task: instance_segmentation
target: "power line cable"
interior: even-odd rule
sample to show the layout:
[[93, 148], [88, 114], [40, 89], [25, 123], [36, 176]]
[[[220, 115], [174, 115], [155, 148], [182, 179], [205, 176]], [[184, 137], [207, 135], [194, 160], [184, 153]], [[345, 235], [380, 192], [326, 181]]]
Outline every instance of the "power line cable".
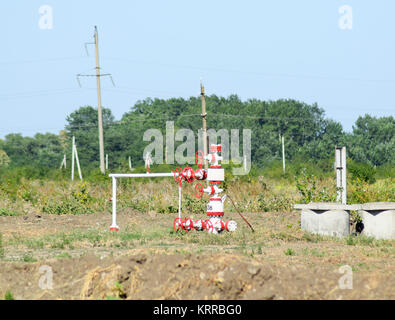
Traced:
[[175, 64], [164, 63], [152, 61], [145, 61], [126, 58], [107, 57], [103, 57], [103, 59], [118, 61], [140, 64], [147, 64], [156, 65], [173, 68], [194, 69], [204, 71], [208, 70], [214, 71], [236, 73], [240, 73], [256, 75], [266, 77], [272, 77], [301, 78], [310, 79], [333, 80], [355, 81], [370, 82], [377, 82], [382, 83], [384, 82], [391, 83], [395, 82], [395, 79], [366, 79], [354, 77], [324, 76], [316, 75], [294, 74], [290, 74], [284, 73], [274, 74], [266, 73], [258, 71], [244, 70], [222, 68], [187, 65]]

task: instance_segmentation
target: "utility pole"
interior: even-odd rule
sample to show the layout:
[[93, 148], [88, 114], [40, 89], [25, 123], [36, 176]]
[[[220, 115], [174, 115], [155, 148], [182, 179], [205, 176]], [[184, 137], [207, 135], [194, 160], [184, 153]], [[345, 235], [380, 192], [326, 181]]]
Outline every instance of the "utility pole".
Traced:
[[65, 153], [60, 167], [61, 170], [63, 167], [66, 169], [66, 155]]
[[71, 175], [71, 179], [73, 182], [74, 178], [74, 165], [76, 159], [78, 171], [80, 179], [82, 182], [82, 177], [81, 170], [79, 162], [78, 154], [75, 142], [75, 136], [73, 136], [72, 139], [72, 160]]
[[96, 75], [87, 75], [77, 74], [77, 80], [80, 86], [81, 86], [79, 79], [81, 77], [89, 77], [96, 76], [97, 88], [98, 110], [98, 119], [99, 141], [99, 146], [100, 168], [101, 172], [105, 175], [105, 167], [104, 150], [103, 127], [102, 113], [101, 96], [101, 87], [100, 78], [104, 76], [110, 76], [113, 86], [116, 87], [113, 80], [111, 74], [101, 74], [100, 71], [99, 59], [98, 38], [98, 33], [97, 28], [95, 25], [94, 36], [94, 42], [85, 43], [85, 48], [88, 55], [89, 55], [86, 44], [95, 44], [96, 62]]
[[207, 142], [207, 132], [206, 115], [207, 117], [206, 109], [205, 94], [205, 90], [203, 85], [201, 82], [201, 95], [202, 109], [202, 113], [203, 131], [203, 152], [205, 168], [207, 171], [208, 167], [208, 163], [206, 159], [205, 160], [207, 153], [208, 155]]
[[131, 169], [132, 171], [132, 167], [131, 158], [129, 155], [128, 162], [130, 171]]
[[101, 94], [100, 73], [99, 59], [98, 44], [98, 35], [97, 28], [95, 25], [95, 30], [94, 37], [95, 41], [96, 61], [96, 72], [97, 86], [98, 108], [98, 115], [99, 137], [100, 159], [100, 169], [103, 174], [105, 173], [104, 158], [104, 149], [103, 128], [102, 118], [101, 99]]

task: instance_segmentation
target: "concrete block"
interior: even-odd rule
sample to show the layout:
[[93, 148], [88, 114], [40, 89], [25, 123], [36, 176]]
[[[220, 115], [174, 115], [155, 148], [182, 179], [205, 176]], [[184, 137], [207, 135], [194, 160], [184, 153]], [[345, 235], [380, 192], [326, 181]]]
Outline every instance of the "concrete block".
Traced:
[[316, 234], [327, 236], [346, 237], [350, 234], [350, 223], [349, 212], [342, 210], [316, 210], [306, 209], [301, 211], [301, 226], [302, 230]]
[[302, 230], [316, 234], [327, 236], [346, 237], [350, 234], [350, 219], [349, 210], [356, 210], [360, 207], [357, 205], [346, 205], [338, 203], [311, 203], [307, 204], [298, 204], [293, 207], [301, 210], [301, 226]]
[[370, 203], [362, 204], [361, 208], [358, 212], [362, 219], [363, 229], [361, 234], [366, 236], [373, 237], [376, 239], [395, 239], [395, 202], [376, 202], [374, 203]]

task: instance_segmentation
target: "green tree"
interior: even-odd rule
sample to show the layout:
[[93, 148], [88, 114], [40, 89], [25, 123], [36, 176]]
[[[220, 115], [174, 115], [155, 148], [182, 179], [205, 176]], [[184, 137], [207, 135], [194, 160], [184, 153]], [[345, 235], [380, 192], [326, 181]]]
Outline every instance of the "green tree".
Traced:
[[10, 161], [9, 157], [8, 156], [5, 151], [0, 149], [0, 167], [7, 167], [9, 165]]
[[[90, 106], [83, 106], [73, 112], [66, 118], [67, 124], [65, 128], [70, 142], [73, 136], [75, 136], [80, 164], [91, 168], [99, 166], [99, 151], [98, 128], [98, 110]], [[114, 124], [114, 117], [112, 114], [110, 109], [106, 108], [102, 108], [103, 125], [104, 137], [105, 153], [110, 153], [111, 149], [111, 144], [106, 143], [107, 132], [108, 128]]]
[[353, 130], [352, 134], [348, 136], [348, 148], [350, 157], [359, 162], [378, 166], [386, 163], [395, 164], [395, 120], [393, 116], [376, 118], [368, 115], [358, 117]]

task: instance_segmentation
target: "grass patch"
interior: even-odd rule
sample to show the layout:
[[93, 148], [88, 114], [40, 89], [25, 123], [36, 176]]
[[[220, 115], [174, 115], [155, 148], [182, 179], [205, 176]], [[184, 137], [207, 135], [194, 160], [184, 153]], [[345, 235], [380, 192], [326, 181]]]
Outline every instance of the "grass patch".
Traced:
[[17, 212], [10, 210], [6, 208], [0, 208], [0, 216], [17, 216], [18, 214]]
[[372, 237], [368, 237], [361, 235], [349, 235], [348, 237], [343, 240], [348, 245], [353, 246], [357, 245], [361, 246], [378, 247], [392, 247], [393, 245], [391, 241], [392, 240], [378, 240]]
[[310, 251], [311, 255], [312, 255], [316, 257], [323, 257], [327, 254], [324, 253], [326, 252], [320, 251], [319, 250], [314, 248], [315, 249], [311, 249]]
[[33, 253], [28, 253], [23, 256], [23, 261], [28, 263], [37, 262], [37, 259], [34, 258], [32, 254]]
[[291, 234], [286, 233], [282, 232], [278, 232], [280, 233], [271, 233], [270, 237], [273, 239], [283, 240], [284, 241], [289, 242], [294, 241], [298, 241], [301, 239]]
[[288, 249], [284, 251], [284, 254], [288, 256], [295, 256], [296, 254], [297, 253], [293, 250], [289, 248]]
[[55, 258], [60, 259], [69, 259], [73, 257], [69, 254], [70, 253], [65, 252], [60, 254], [56, 256], [55, 257]]
[[15, 299], [11, 291], [9, 290], [7, 290], [4, 297], [5, 300], [15, 300]]
[[308, 242], [317, 243], [324, 240], [324, 237], [323, 237], [319, 235], [309, 233], [305, 232], [303, 235], [302, 239]]

